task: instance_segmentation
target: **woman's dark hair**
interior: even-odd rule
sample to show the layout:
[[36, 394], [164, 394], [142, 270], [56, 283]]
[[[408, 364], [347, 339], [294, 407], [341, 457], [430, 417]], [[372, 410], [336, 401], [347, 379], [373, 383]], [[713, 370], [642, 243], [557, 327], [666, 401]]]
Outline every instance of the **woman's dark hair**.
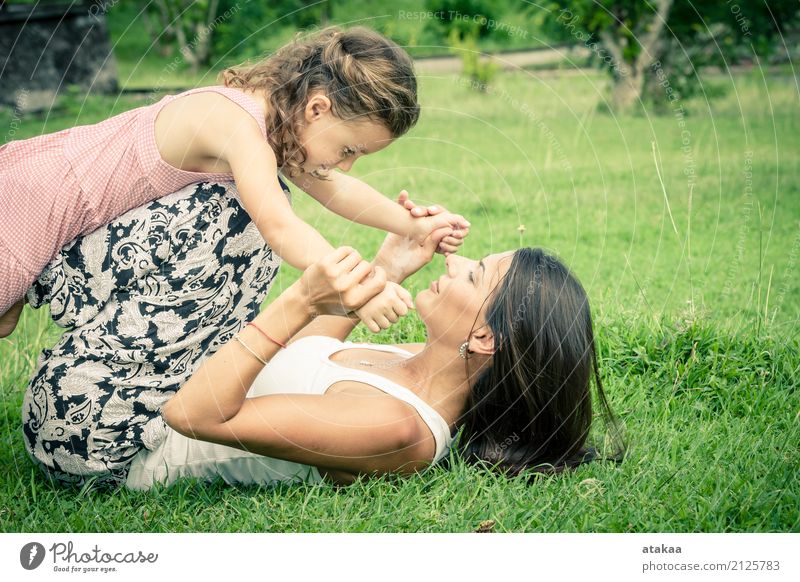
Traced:
[[[593, 411], [590, 387], [593, 380], [606, 424], [620, 434], [617, 421], [607, 402], [599, 373], [591, 315], [587, 296], [579, 281], [561, 261], [538, 248], [524, 248], [516, 251], [508, 271], [489, 300], [486, 319], [495, 339], [495, 351], [490, 366], [479, 375], [470, 392], [466, 409], [457, 422], [464, 427], [456, 446], [467, 463], [483, 465], [511, 476], [525, 472], [554, 474], [600, 458], [596, 448], [586, 445], [593, 419]], [[615, 455], [603, 459], [621, 462], [626, 445], [622, 444]]]

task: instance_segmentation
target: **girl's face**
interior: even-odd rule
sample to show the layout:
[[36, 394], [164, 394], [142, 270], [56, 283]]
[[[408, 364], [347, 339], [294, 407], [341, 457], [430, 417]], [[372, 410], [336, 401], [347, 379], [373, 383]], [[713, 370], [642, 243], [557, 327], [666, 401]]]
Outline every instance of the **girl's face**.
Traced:
[[316, 94], [310, 97], [305, 110], [305, 123], [299, 134], [301, 145], [305, 148], [307, 156], [303, 166], [305, 172], [317, 176], [324, 176], [335, 168], [348, 172], [358, 157], [378, 151], [388, 146], [393, 140], [390, 131], [381, 124], [369, 120], [345, 122], [332, 114], [330, 101], [324, 94]]
[[485, 325], [485, 314], [489, 298], [509, 269], [515, 250], [502, 253], [489, 255], [478, 261], [451, 254], [446, 257], [446, 273], [432, 282], [430, 288], [419, 293], [415, 300], [418, 313], [426, 325], [429, 338], [436, 339], [443, 338], [456, 347], [468, 337], [471, 331], [476, 331]]

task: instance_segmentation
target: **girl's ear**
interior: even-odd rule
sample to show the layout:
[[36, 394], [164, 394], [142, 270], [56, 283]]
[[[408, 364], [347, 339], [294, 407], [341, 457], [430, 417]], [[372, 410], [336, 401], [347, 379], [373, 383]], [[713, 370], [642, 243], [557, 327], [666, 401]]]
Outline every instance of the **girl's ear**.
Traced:
[[307, 123], [318, 119], [323, 115], [331, 110], [331, 102], [329, 98], [323, 94], [319, 93], [316, 93], [309, 97], [305, 110], [305, 116]]
[[494, 336], [490, 329], [487, 325], [474, 332], [470, 338], [468, 348], [471, 352], [484, 355], [493, 355], [495, 352], [495, 341]]

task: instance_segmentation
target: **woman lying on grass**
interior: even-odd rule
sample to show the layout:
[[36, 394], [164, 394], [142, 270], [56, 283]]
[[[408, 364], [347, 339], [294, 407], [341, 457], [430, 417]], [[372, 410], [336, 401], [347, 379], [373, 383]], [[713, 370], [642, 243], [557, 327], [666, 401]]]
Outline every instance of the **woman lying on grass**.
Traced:
[[[356, 322], [340, 315], [356, 309], [374, 295], [384, 275], [397, 285], [431, 260], [438, 243], [432, 235], [425, 246], [409, 245], [397, 235], [388, 235], [372, 265], [344, 247], [309, 269], [248, 325], [230, 316], [242, 302], [257, 313], [259, 294], [245, 291], [268, 277], [247, 271], [259, 262], [257, 255], [240, 268], [236, 286], [208, 312], [209, 300], [191, 302], [176, 296], [174, 281], [207, 268], [216, 273], [229, 262], [224, 257], [246, 255], [250, 244], [233, 221], [204, 228], [205, 232], [227, 228], [228, 236], [209, 241], [200, 236], [189, 245], [193, 254], [174, 253], [145, 276], [133, 277], [45, 355], [25, 399], [26, 445], [47, 472], [62, 481], [83, 484], [87, 477], [140, 489], [186, 477], [264, 484], [287, 481], [350, 483], [360, 475], [411, 474], [443, 458], [460, 427], [463, 458], [514, 474], [523, 470], [556, 471], [594, 459], [595, 450], [584, 448], [592, 421], [591, 378], [607, 421], [614, 420], [599, 380], [588, 300], [580, 284], [559, 261], [534, 248], [489, 255], [478, 261], [449, 255], [445, 273], [415, 298], [417, 311], [427, 330], [427, 343], [394, 346], [344, 343]], [[178, 193], [155, 204], [202, 209], [199, 214], [216, 221], [237, 206], [228, 186], [212, 185], [213, 194], [197, 200], [206, 190]], [[82, 266], [103, 260], [102, 235], [78, 245]], [[107, 228], [128, 232], [134, 222], [164, 215], [163, 208], [152, 207]], [[125, 317], [124, 313], [149, 313], [140, 304], [160, 305], [150, 316], [161, 327]], [[184, 223], [162, 237], [185, 246], [185, 236], [171, 237], [169, 233], [193, 232]], [[82, 284], [89, 288], [114, 288], [89, 276]], [[398, 318], [408, 312], [408, 305], [398, 301], [395, 310]], [[84, 386], [102, 381], [110, 386], [93, 392]], [[69, 293], [80, 294], [80, 281], [72, 280]], [[46, 410], [73, 410], [73, 415], [45, 414]], [[195, 366], [202, 351], [214, 354]], [[180, 320], [198, 312], [206, 314], [200, 319]]]
[[[258, 475], [269, 468], [264, 456], [295, 462], [299, 477], [312, 481], [326, 475], [339, 483], [349, 483], [362, 474], [413, 473], [442, 458], [451, 444], [451, 435], [463, 423], [467, 435], [477, 439], [470, 449], [474, 456], [515, 472], [537, 463], [577, 463], [587, 452], [582, 449], [592, 418], [588, 380], [596, 369], [589, 310], [581, 287], [562, 265], [536, 248], [489, 255], [478, 261], [448, 255], [444, 274], [416, 297], [416, 308], [427, 329], [426, 344], [377, 345], [342, 343], [356, 324], [348, 318], [331, 316], [330, 312], [356, 308], [368, 298], [370, 268], [382, 267], [390, 282], [399, 284], [431, 259], [439, 241], [430, 240], [423, 249], [390, 233], [372, 265], [362, 260], [355, 251], [342, 247], [288, 289], [234, 339], [205, 362], [163, 409], [165, 420], [176, 432], [167, 437], [166, 446], [135, 461], [127, 484], [143, 488], [155, 481], [169, 482], [183, 475], [206, 477], [220, 475], [232, 481], [264, 482]], [[395, 308], [400, 317], [408, 310], [402, 303]]]

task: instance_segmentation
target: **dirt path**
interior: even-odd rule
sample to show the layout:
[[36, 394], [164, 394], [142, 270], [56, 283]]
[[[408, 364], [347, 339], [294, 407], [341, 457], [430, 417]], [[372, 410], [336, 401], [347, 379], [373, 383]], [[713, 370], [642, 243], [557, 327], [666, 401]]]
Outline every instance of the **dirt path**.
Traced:
[[[562, 62], [569, 62], [578, 60], [583, 61], [590, 52], [585, 46], [577, 45], [578, 46], [536, 49], [535, 50], [508, 52], [491, 55], [485, 57], [504, 69], [519, 69], [527, 67], [554, 66]], [[421, 58], [415, 60], [416, 69], [422, 73], [453, 73], [461, 71], [461, 59], [457, 56]]]

